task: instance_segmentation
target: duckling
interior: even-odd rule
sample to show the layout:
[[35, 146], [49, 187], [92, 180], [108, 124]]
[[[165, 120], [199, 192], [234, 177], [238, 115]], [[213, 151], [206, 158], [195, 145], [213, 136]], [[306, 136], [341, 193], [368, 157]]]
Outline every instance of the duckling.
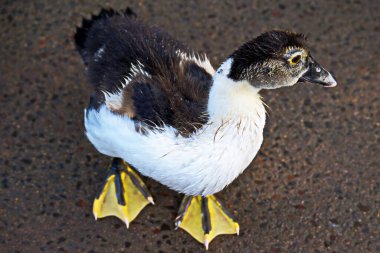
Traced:
[[84, 119], [87, 137], [99, 152], [113, 159], [105, 181], [95, 199], [93, 206], [93, 212], [96, 219], [108, 216], [116, 216], [128, 225], [148, 203], [154, 204], [153, 198], [139, 174], [151, 178], [184, 195], [175, 223], [176, 228], [182, 228], [207, 247], [218, 234], [239, 234], [239, 225], [223, 205], [214, 195], [232, 182], [247, 168], [256, 155], [262, 143], [266, 112], [259, 91], [263, 89], [275, 89], [303, 82], [317, 83], [325, 87], [334, 87], [337, 83], [335, 78], [312, 57], [303, 35], [286, 31], [269, 31], [245, 43], [228, 57], [215, 72], [206, 55], [197, 53], [173, 38], [163, 30], [141, 23], [130, 9], [120, 12], [104, 9], [90, 20], [85, 20], [75, 35], [76, 46], [86, 66], [88, 78], [94, 89]]

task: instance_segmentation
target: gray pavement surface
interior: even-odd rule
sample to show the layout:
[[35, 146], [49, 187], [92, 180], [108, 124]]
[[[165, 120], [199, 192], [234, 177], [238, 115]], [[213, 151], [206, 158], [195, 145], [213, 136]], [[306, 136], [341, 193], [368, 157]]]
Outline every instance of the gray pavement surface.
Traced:
[[0, 16], [0, 252], [203, 252], [203, 247], [183, 231], [174, 231], [174, 221], [181, 196], [156, 182], [146, 179], [147, 184], [155, 198], [156, 205], [147, 207], [127, 230], [122, 222], [112, 217], [95, 222], [92, 213], [92, 201], [104, 178], [109, 159], [97, 152], [85, 138], [83, 124], [83, 110], [88, 101], [89, 87], [79, 55], [74, 51], [73, 34], [81, 19], [97, 13], [103, 7], [123, 8], [130, 5], [141, 19], [166, 29], [173, 35], [196, 49], [207, 52], [215, 67], [239, 45], [265, 31], [273, 29], [288, 29], [307, 34], [313, 54], [326, 68], [335, 72], [338, 80], [338, 87], [330, 89], [308, 84], [277, 90], [262, 92], [265, 102], [271, 107], [262, 149], [249, 168], [232, 185], [217, 195], [237, 217], [241, 227], [241, 236], [220, 236], [211, 243], [209, 252], [380, 252], [380, 15], [379, 1], [199, 1], [71, 1], [1, 1]]

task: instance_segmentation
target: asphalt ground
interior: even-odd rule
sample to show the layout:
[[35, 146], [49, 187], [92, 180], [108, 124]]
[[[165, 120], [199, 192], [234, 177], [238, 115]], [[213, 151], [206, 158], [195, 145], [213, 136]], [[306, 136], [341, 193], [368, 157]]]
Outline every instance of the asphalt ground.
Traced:
[[374, 1], [176, 1], [1, 1], [0, 16], [0, 252], [203, 252], [203, 247], [183, 231], [175, 231], [173, 222], [182, 196], [149, 179], [145, 180], [155, 199], [156, 205], [147, 207], [127, 230], [122, 222], [112, 217], [95, 222], [92, 213], [92, 201], [105, 176], [109, 159], [96, 151], [85, 137], [83, 125], [83, 110], [87, 103], [90, 90], [80, 58], [74, 49], [73, 34], [83, 17], [89, 17], [104, 7], [120, 9], [130, 6], [143, 20], [162, 27], [192, 47], [208, 54], [213, 64], [217, 66], [239, 45], [265, 31], [273, 29], [287, 29], [307, 34], [314, 57], [324, 66], [336, 74], [339, 86], [331, 89], [309, 84], [262, 92], [264, 100], [270, 107], [263, 145], [260, 152], [247, 170], [225, 190], [217, 195], [237, 217], [241, 227], [241, 236], [220, 236], [211, 243], [209, 252], [380, 252], [380, 63], [380, 1]]

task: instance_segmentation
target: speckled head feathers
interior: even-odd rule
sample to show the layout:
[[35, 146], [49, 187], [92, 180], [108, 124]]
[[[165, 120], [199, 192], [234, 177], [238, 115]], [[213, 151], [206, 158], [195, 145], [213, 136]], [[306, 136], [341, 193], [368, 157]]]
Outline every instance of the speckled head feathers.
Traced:
[[270, 73], [269, 64], [264, 64], [262, 63], [267, 62], [270, 60], [284, 60], [284, 56], [286, 52], [299, 49], [307, 52], [306, 39], [304, 35], [287, 31], [275, 31], [277, 30], [264, 33], [252, 40], [244, 44], [231, 55], [233, 62], [229, 76], [234, 80], [249, 79], [250, 73], [254, 68], [258, 68], [266, 65], [264, 71]]
[[256, 38], [244, 44], [229, 57], [232, 61], [228, 77], [236, 81], [249, 81], [255, 87], [259, 89], [273, 89], [286, 86], [291, 86], [300, 81], [306, 81], [321, 84], [327, 87], [332, 87], [336, 85], [336, 79], [313, 59], [306, 44], [306, 37], [302, 34], [285, 31], [271, 31], [262, 34]]

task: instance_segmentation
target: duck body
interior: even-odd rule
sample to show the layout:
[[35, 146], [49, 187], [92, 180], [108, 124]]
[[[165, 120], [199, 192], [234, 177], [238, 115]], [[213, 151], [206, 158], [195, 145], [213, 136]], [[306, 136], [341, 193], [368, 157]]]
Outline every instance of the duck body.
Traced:
[[128, 225], [148, 203], [154, 204], [153, 197], [136, 171], [161, 183], [178, 192], [185, 193], [174, 226], [184, 229], [207, 248], [212, 239], [221, 234], [239, 234], [239, 225], [213, 195], [228, 185], [247, 168], [256, 155], [262, 143], [266, 114], [264, 106], [259, 94], [260, 89], [274, 89], [306, 81], [333, 88], [336, 84], [334, 77], [313, 59], [302, 35], [284, 31], [273, 31], [267, 32], [244, 44], [229, 56], [215, 72], [206, 56], [190, 49], [159, 28], [147, 26], [136, 19], [132, 11], [128, 9], [123, 12], [102, 11], [90, 20], [85, 20], [75, 35], [76, 46], [86, 66], [88, 78], [94, 89], [84, 120], [87, 137], [98, 151], [113, 158], [106, 180], [94, 201], [93, 210], [95, 219], [110, 216], [116, 216]]
[[120, 157], [132, 165], [142, 174], [152, 178], [176, 191], [190, 195], [207, 195], [216, 193], [232, 182], [252, 161], [262, 143], [265, 120], [265, 111], [257, 90], [246, 81], [236, 82], [227, 77], [232, 59], [228, 60], [215, 72], [207, 58], [187, 49], [160, 30], [146, 27], [133, 18], [116, 17], [97, 24], [92, 30], [94, 34], [89, 46], [92, 50], [86, 51], [89, 77], [95, 88], [95, 95], [85, 115], [86, 136], [101, 153], [113, 157]]
[[[104, 105], [98, 110], [88, 110], [85, 119], [86, 133], [88, 138], [101, 153], [113, 157], [121, 157], [135, 167], [139, 172], [160, 182], [176, 191], [190, 195], [207, 195], [216, 193], [232, 182], [250, 163], [258, 151], [263, 139], [263, 131], [265, 120], [265, 110], [256, 91], [250, 91], [252, 96], [246, 97], [251, 101], [237, 101], [236, 110], [224, 115], [212, 115], [204, 125], [188, 136], [178, 135], [178, 130], [169, 125], [154, 129], [145, 130], [144, 132], [136, 131], [136, 122], [128, 117], [116, 115]], [[252, 104], [256, 103], [250, 111], [237, 110], [245, 102]], [[241, 83], [241, 91], [252, 88]], [[227, 109], [234, 110], [234, 104]], [[235, 90], [231, 92], [240, 92]]]

